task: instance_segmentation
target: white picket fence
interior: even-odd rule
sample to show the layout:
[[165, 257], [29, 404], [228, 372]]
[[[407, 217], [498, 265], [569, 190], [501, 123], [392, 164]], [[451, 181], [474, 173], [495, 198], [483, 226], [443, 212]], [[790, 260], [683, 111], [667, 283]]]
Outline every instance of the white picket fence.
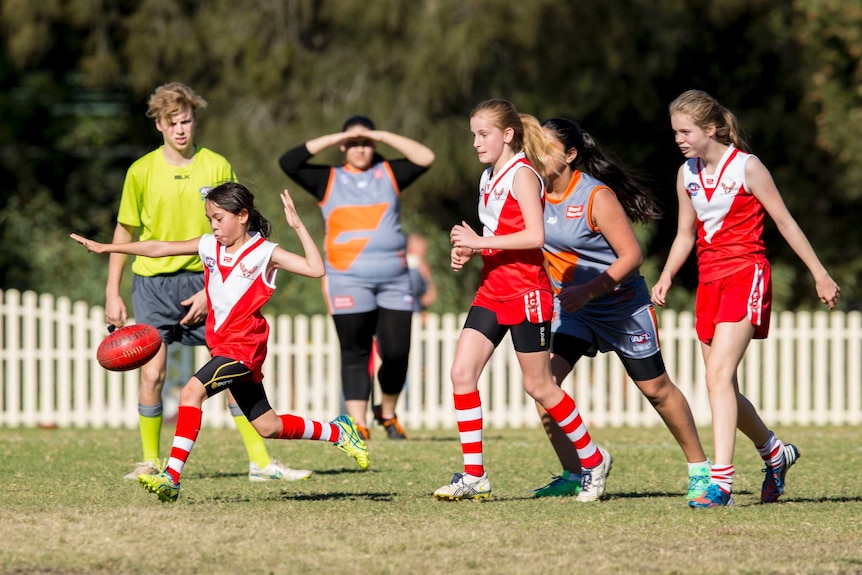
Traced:
[[[95, 351], [106, 332], [103, 309], [53, 295], [0, 290], [0, 427], [19, 427], [136, 428], [138, 372], [107, 372], [95, 361]], [[752, 343], [739, 372], [740, 386], [769, 424], [836, 425], [862, 423], [862, 313], [821, 312], [786, 312], [774, 315], [770, 338]], [[338, 346], [334, 326], [328, 316], [282, 315], [268, 318], [272, 327], [269, 355], [264, 368], [266, 389], [273, 407], [279, 412], [288, 412], [319, 420], [329, 420], [342, 411]], [[464, 315], [428, 315], [424, 324], [415, 320], [407, 386], [399, 410], [399, 419], [409, 428], [456, 428], [449, 373]], [[600, 354], [597, 358], [581, 360], [563, 385], [574, 397], [586, 420], [593, 426], [655, 426], [662, 422], [631, 382], [614, 354]], [[533, 427], [539, 425], [533, 402], [523, 391], [520, 370], [508, 339], [501, 344], [479, 382], [487, 427]], [[692, 314], [666, 311], [661, 313], [661, 346], [669, 374], [688, 398], [698, 425], [709, 425], [710, 415], [699, 348], [694, 331]], [[204, 426], [223, 427], [232, 421], [222, 398], [205, 403]], [[187, 352], [187, 365], [173, 365], [173, 371], [185, 367], [183, 381], [209, 358], [204, 347]]]

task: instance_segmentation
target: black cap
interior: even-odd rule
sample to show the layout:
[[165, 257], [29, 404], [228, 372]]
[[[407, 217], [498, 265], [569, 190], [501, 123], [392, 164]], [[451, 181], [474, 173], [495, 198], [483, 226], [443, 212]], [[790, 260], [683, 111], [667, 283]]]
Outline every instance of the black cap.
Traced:
[[375, 130], [375, 126], [372, 120], [368, 117], [364, 115], [355, 115], [348, 118], [344, 123], [342, 127], [342, 131], [345, 131], [349, 128], [356, 125], [361, 125], [371, 130]]

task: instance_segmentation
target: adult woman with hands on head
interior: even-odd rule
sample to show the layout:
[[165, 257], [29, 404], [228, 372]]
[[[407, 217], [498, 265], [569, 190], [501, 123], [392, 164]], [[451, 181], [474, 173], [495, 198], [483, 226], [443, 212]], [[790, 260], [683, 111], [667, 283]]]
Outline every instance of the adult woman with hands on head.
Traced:
[[[370, 437], [366, 420], [372, 388], [372, 379], [369, 366], [375, 339], [381, 362], [378, 374], [382, 395], [380, 404], [373, 407], [374, 419], [386, 429], [389, 439], [405, 439], [406, 435], [396, 416], [395, 409], [407, 375], [414, 301], [406, 257], [406, 239], [400, 226], [400, 192], [427, 171], [434, 160], [434, 153], [428, 147], [408, 137], [375, 128], [371, 118], [359, 115], [348, 118], [339, 132], [316, 137], [285, 152], [278, 161], [282, 170], [317, 199], [326, 225], [325, 252], [326, 277], [323, 286], [328, 308], [333, 318], [340, 342], [342, 389], [347, 411], [355, 420], [365, 440]], [[327, 149], [336, 146], [344, 153], [344, 163], [338, 166], [311, 164], [308, 160]], [[387, 161], [375, 151], [378, 144], [384, 144], [403, 154], [403, 158]]]

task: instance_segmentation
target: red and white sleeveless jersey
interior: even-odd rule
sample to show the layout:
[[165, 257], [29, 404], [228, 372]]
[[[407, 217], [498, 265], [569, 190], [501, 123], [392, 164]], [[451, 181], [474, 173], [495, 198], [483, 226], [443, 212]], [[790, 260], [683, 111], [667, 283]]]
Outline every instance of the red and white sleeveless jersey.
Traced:
[[[509, 160], [497, 174], [491, 175], [491, 167], [484, 171], [479, 186], [479, 218], [483, 226], [483, 236], [500, 236], [525, 230], [523, 215], [513, 189], [513, 183], [516, 172], [521, 169], [527, 169], [534, 173], [541, 183], [541, 197], [544, 204], [544, 182], [522, 151]], [[544, 267], [544, 256], [541, 248], [526, 250], [483, 250], [482, 289], [489, 296], [499, 301], [521, 297], [526, 293], [537, 289], [550, 290], [550, 283]]]
[[254, 233], [249, 241], [234, 253], [228, 253], [212, 234], [202, 236], [199, 243], [199, 253], [204, 265], [208, 307], [206, 323], [206, 340], [212, 356], [221, 356], [237, 360], [252, 370], [255, 381], [262, 381], [261, 367], [266, 356], [269, 327], [260, 310], [270, 298], [274, 290], [275, 271], [267, 278], [265, 273], [272, 254], [277, 244], [267, 241], [259, 233]]
[[765, 261], [765, 247], [762, 237], [765, 211], [762, 205], [751, 193], [747, 187], [745, 177], [745, 165], [751, 154], [746, 153], [731, 145], [724, 154], [714, 174], [706, 174], [701, 158], [691, 158], [683, 166], [684, 184], [697, 216], [697, 249], [699, 282], [707, 282], [726, 277], [751, 264]]

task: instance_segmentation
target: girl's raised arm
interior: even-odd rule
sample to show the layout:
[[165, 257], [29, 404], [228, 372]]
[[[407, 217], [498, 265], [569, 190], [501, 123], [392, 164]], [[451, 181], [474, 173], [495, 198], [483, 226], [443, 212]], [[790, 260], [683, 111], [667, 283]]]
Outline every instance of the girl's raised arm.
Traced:
[[320, 277], [324, 275], [325, 271], [322, 257], [316, 244], [302, 222], [296, 210], [292, 199], [287, 189], [280, 194], [283, 203], [286, 221], [296, 232], [301, 242], [304, 252], [304, 257], [278, 247], [274, 250], [270, 262], [272, 268], [279, 269], [309, 277]]

